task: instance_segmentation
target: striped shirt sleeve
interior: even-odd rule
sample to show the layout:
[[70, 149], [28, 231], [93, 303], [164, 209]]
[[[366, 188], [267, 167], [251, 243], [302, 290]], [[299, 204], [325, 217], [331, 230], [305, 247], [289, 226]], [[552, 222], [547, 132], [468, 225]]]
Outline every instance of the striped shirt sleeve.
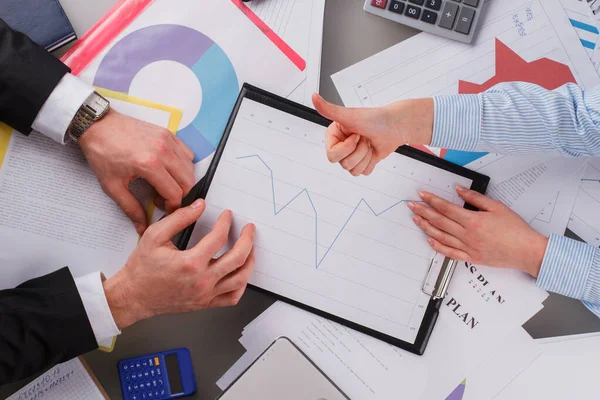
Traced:
[[[600, 155], [600, 87], [588, 92], [571, 83], [552, 91], [527, 83], [512, 82], [500, 84], [481, 94], [444, 96], [434, 97], [434, 128], [432, 146], [467, 151], [490, 151], [507, 154], [521, 154], [542, 153], [578, 157]], [[554, 235], [550, 238], [536, 285], [543, 289], [581, 300], [587, 308], [600, 317], [600, 249], [565, 237]]]
[[593, 313], [600, 317], [600, 250], [591, 245], [573, 240], [562, 236], [552, 235], [550, 239], [536, 284], [539, 288], [581, 300]]
[[439, 96], [434, 98], [434, 128], [432, 146], [470, 151], [489, 151], [507, 154], [530, 154], [534, 153], [557, 154], [573, 157], [592, 156], [600, 155], [600, 86], [588, 92], [571, 83], [551, 91], [530, 83], [512, 82], [497, 85], [482, 94]]

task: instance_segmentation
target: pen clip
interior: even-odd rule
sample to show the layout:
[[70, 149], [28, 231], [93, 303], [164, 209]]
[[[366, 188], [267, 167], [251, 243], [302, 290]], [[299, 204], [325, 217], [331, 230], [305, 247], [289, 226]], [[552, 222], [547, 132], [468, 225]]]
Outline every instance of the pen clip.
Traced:
[[438, 253], [436, 253], [430, 264], [429, 269], [422, 288], [422, 292], [430, 296], [435, 300], [444, 298], [447, 292], [448, 287], [458, 263], [456, 260], [453, 260]]

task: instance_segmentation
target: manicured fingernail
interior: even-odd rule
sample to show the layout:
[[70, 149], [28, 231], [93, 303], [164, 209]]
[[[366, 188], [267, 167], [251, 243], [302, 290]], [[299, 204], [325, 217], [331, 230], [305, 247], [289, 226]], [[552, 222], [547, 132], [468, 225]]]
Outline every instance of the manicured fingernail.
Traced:
[[427, 240], [431, 247], [432, 246], [434, 245], [434, 240], [432, 238], [428, 238]]
[[417, 216], [416, 215], [413, 219], [413, 221], [415, 224], [415, 225], [419, 226], [421, 222], [421, 218]]
[[420, 198], [424, 199], [425, 197], [425, 193], [422, 191], [421, 190], [418, 194]]
[[409, 209], [414, 210], [415, 208], [415, 203], [413, 202], [409, 202], [407, 206], [408, 206]]
[[194, 209], [198, 209], [203, 206], [204, 202], [204, 200], [202, 199], [197, 199], [191, 204], [191, 208]]
[[464, 187], [460, 185], [457, 185], [456, 188], [457, 192], [465, 192], [467, 189]]
[[134, 224], [136, 231], [138, 234], [142, 234], [144, 231], [146, 227], [144, 224], [140, 223], [136, 223]]

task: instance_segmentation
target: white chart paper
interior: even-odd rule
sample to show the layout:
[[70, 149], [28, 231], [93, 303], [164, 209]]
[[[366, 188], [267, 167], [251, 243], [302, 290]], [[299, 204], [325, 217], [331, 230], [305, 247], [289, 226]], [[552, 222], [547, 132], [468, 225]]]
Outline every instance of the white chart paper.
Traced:
[[559, 0], [503, 0], [489, 2], [474, 43], [470, 45], [459, 43], [422, 33], [409, 40], [396, 45], [331, 76], [346, 106], [359, 107], [382, 106], [397, 100], [457, 93], [459, 79], [481, 84], [495, 75], [495, 42], [497, 38], [528, 62], [546, 57], [569, 66], [578, 84], [586, 90], [598, 84], [598, 75], [561, 5]]
[[254, 222], [258, 227], [255, 250], [257, 262], [250, 283], [408, 342], [413, 343], [430, 297], [420, 291], [433, 253], [424, 235], [414, 224], [406, 202], [413, 200], [419, 201], [418, 190], [429, 190], [459, 205], [464, 204], [455, 191], [456, 184], [471, 187], [472, 180], [395, 153], [382, 162], [370, 177], [352, 177], [338, 165], [329, 163], [323, 153], [324, 127], [246, 99], [241, 106], [207, 196], [207, 210], [199, 222], [191, 244], [197, 241], [214, 222], [222, 209], [229, 208], [235, 212], [234, 232], [238, 233], [244, 222]]
[[569, 229], [586, 242], [596, 247], [600, 246], [600, 158], [593, 158], [588, 160], [585, 172], [582, 178], [577, 196], [568, 225]]

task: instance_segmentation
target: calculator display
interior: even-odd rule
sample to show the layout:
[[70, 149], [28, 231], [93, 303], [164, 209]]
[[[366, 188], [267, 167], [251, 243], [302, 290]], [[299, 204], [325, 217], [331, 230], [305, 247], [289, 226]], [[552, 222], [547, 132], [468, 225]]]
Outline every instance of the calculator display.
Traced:
[[179, 363], [178, 359], [177, 354], [173, 353], [165, 356], [165, 362], [167, 371], [168, 379], [170, 384], [171, 394], [178, 394], [183, 392], [183, 388], [181, 378], [181, 373], [179, 367]]

